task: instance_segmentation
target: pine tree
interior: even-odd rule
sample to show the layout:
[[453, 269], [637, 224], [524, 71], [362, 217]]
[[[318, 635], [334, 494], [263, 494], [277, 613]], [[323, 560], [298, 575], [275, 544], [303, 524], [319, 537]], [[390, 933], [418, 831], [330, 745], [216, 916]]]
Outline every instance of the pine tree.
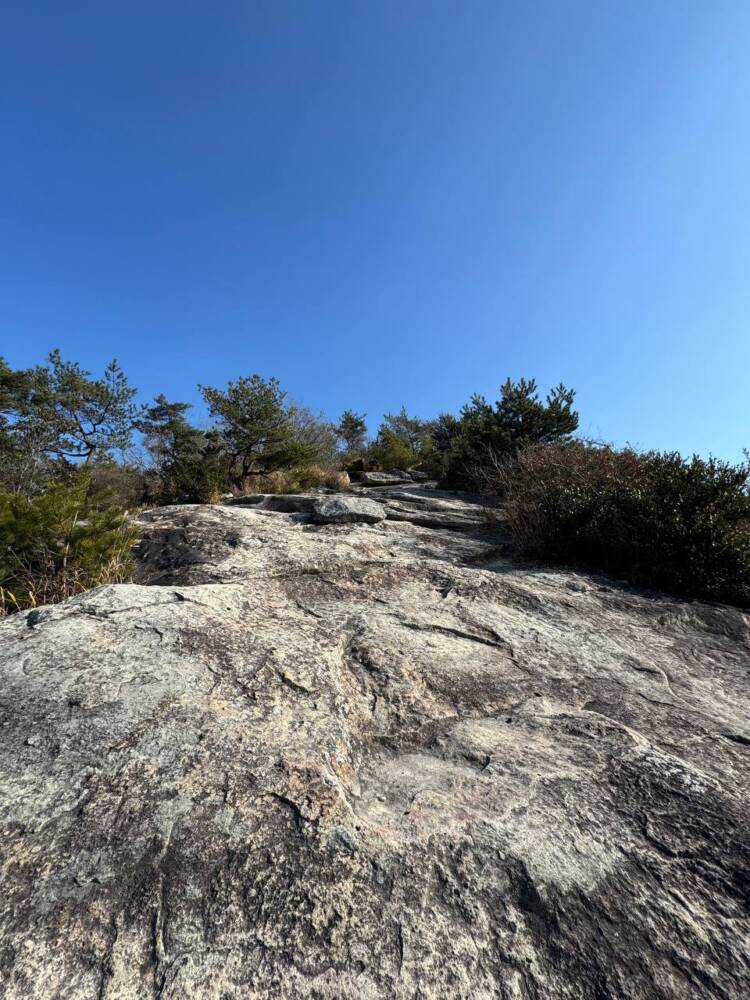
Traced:
[[226, 390], [198, 386], [215, 422], [215, 428], [227, 466], [228, 475], [234, 485], [241, 486], [245, 478], [256, 473], [264, 474], [308, 461], [314, 456], [314, 447], [298, 439], [294, 432], [293, 409], [286, 402], [286, 394], [275, 377], [267, 381], [257, 374], [229, 382]]
[[462, 411], [458, 428], [452, 439], [446, 480], [450, 485], [472, 487], [477, 485], [482, 467], [494, 461], [515, 455], [530, 445], [547, 444], [567, 439], [578, 427], [578, 414], [573, 408], [575, 392], [560, 384], [551, 391], [544, 400], [540, 398], [535, 380], [522, 379], [516, 383], [509, 379], [501, 387], [500, 397], [493, 406], [483, 396], [475, 395]]
[[356, 413], [348, 408], [342, 415], [337, 426], [336, 431], [339, 437], [344, 443], [348, 452], [356, 452], [362, 450], [365, 446], [367, 428], [365, 419], [366, 415]]

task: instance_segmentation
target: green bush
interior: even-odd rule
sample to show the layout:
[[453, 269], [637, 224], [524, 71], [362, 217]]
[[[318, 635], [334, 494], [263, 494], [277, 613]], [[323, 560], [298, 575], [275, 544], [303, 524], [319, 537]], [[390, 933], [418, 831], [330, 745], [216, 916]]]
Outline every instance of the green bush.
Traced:
[[179, 455], [159, 469], [151, 495], [156, 505], [215, 503], [222, 493], [228, 490], [229, 478], [221, 455], [209, 448], [200, 453]]
[[540, 397], [535, 380], [522, 379], [516, 383], [509, 379], [501, 386], [499, 399], [492, 405], [483, 396], [475, 395], [463, 409], [458, 421], [444, 416], [436, 422], [436, 439], [439, 447], [445, 451], [443, 485], [473, 490], [481, 489], [485, 471], [495, 460], [510, 458], [533, 446], [565, 441], [578, 428], [578, 414], [573, 408], [575, 392], [560, 384], [548, 393], [544, 400]]
[[149, 478], [148, 471], [136, 465], [125, 462], [119, 463], [110, 458], [92, 463], [87, 467], [91, 477], [90, 489], [93, 494], [109, 496], [111, 505], [121, 507], [126, 510], [132, 510], [143, 506], [149, 500]]
[[53, 482], [45, 492], [30, 496], [0, 490], [0, 614], [60, 601], [74, 594], [104, 583], [125, 582], [130, 576], [130, 550], [136, 537], [122, 510], [113, 504], [111, 495], [92, 492], [90, 470], [75, 474], [64, 481]]
[[416, 451], [407, 444], [397, 432], [387, 427], [381, 427], [377, 437], [368, 450], [367, 458], [383, 469], [406, 469], [415, 466], [419, 461], [419, 457]]
[[645, 453], [572, 443], [529, 449], [513, 461], [495, 467], [494, 490], [503, 495], [507, 520], [516, 548], [528, 556], [557, 563], [580, 565], [640, 584], [692, 596], [750, 606], [750, 464], [733, 465], [713, 459], [684, 459], [677, 453]]

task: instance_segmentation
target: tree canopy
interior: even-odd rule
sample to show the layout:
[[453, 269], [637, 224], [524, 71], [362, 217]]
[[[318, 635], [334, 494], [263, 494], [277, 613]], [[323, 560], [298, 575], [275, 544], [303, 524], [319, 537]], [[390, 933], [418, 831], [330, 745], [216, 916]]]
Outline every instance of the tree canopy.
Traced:
[[200, 386], [200, 390], [215, 424], [215, 428], [227, 461], [227, 469], [232, 482], [238, 485], [251, 474], [265, 473], [309, 459], [314, 453], [314, 448], [296, 437], [294, 431], [293, 416], [294, 410], [286, 402], [287, 395], [276, 378], [264, 380], [258, 373], [228, 382], [226, 390]]
[[365, 447], [367, 432], [365, 414], [359, 414], [348, 408], [341, 416], [336, 429], [339, 437], [344, 443], [346, 448], [349, 452], [357, 452]]
[[528, 446], [563, 441], [578, 429], [578, 414], [573, 408], [575, 392], [560, 384], [550, 391], [544, 400], [540, 397], [536, 381], [521, 378], [517, 383], [509, 379], [501, 386], [499, 398], [493, 405], [480, 395], [474, 395], [462, 411], [458, 424], [451, 429], [452, 437], [445, 478], [453, 485], [475, 486], [477, 479], [476, 473], [486, 462], [513, 456]]
[[11, 467], [5, 470], [4, 481], [18, 489], [31, 488], [49, 471], [50, 463], [82, 462], [84, 465], [129, 447], [140, 411], [133, 401], [137, 390], [129, 386], [127, 378], [115, 359], [108, 364], [101, 378], [95, 378], [77, 363], [64, 360], [57, 349], [48, 356], [46, 365], [14, 371], [0, 358], [0, 450], [9, 457]]

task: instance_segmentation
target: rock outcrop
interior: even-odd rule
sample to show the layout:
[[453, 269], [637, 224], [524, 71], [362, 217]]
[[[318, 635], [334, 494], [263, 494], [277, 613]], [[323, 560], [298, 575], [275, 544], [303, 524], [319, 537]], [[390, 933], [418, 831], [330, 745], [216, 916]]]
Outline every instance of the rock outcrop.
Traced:
[[648, 594], [584, 574], [514, 566], [479, 507], [432, 491], [378, 492], [388, 517], [376, 524], [315, 524], [314, 505], [285, 512], [268, 505], [163, 508], [142, 514], [136, 584], [107, 587], [0, 622], [0, 819], [1, 823], [0, 992], [4, 998], [219, 1000], [259, 998], [398, 1000], [654, 1000], [749, 996], [750, 810], [750, 616], [738, 610]]
[[357, 477], [357, 481], [363, 485], [372, 486], [390, 486], [412, 482], [412, 477], [409, 473], [402, 471], [383, 472], [377, 471], [364, 471]]
[[323, 524], [365, 523], [374, 524], [386, 519], [386, 510], [384, 506], [371, 499], [360, 497], [339, 496], [341, 497], [324, 497], [316, 502], [313, 512], [313, 519], [316, 523]]

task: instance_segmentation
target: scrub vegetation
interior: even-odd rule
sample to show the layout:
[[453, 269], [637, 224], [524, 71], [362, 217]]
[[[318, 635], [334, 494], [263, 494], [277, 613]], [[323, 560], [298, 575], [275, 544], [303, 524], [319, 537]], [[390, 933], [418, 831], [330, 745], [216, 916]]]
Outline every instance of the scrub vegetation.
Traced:
[[690, 596], [750, 606], [750, 465], [657, 452], [644, 453], [579, 440], [574, 391], [561, 384], [543, 396], [534, 380], [506, 381], [493, 402], [475, 394], [457, 415], [442, 413], [425, 420], [403, 409], [386, 415], [372, 434], [365, 415], [349, 408], [336, 423], [290, 400], [278, 380], [254, 374], [236, 378], [223, 387], [199, 386], [208, 418], [201, 424], [191, 418], [192, 405], [159, 395], [148, 405], [135, 403], [136, 392], [115, 360], [97, 377], [53, 351], [43, 365], [15, 370], [0, 358], [0, 614], [57, 601], [98, 584], [127, 580], [130, 570], [129, 553], [135, 539], [127, 512], [146, 506], [219, 502], [225, 494], [298, 492], [316, 488], [349, 489], [348, 470], [418, 470], [443, 487], [487, 495], [501, 511], [517, 555], [551, 564], [581, 566], [639, 584]]

